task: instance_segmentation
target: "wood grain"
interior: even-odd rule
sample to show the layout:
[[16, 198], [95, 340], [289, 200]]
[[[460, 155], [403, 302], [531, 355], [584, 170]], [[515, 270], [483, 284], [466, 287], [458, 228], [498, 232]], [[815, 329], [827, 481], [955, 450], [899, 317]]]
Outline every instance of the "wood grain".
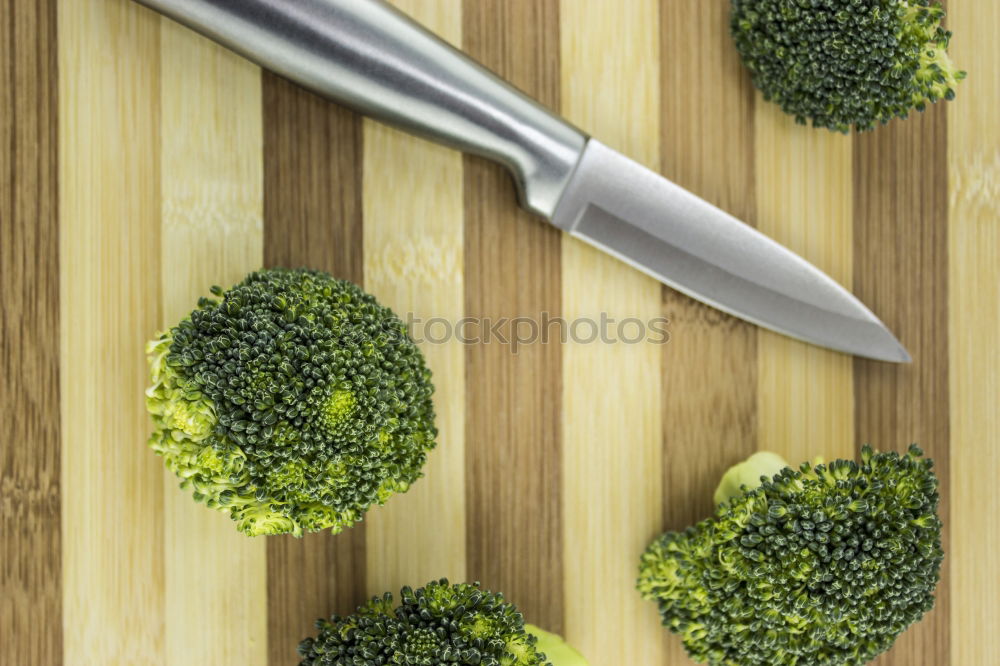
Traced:
[[[307, 267], [324, 271], [359, 284], [363, 283], [362, 174], [362, 127], [360, 117], [299, 88], [267, 72], [262, 82], [264, 166], [264, 266]], [[299, 539], [289, 536], [267, 538], [268, 617], [268, 664], [297, 664], [296, 647], [300, 640], [311, 633], [315, 619], [338, 613], [349, 613], [365, 599], [365, 525], [361, 523], [337, 535], [316, 532]]]
[[3, 435], [0, 444], [0, 664], [56, 663], [61, 658], [63, 642], [59, 618], [62, 612], [60, 510], [59, 333], [59, 234], [57, 175], [57, 45], [55, 1], [24, 4], [0, 3], [0, 247], [0, 378], [0, 419]]
[[262, 83], [264, 130], [264, 255], [266, 265], [292, 268], [305, 267], [329, 271], [336, 276], [359, 284], [363, 281], [362, 180], [362, 124], [359, 116], [300, 88], [265, 70]]
[[[565, 634], [595, 664], [653, 664], [665, 662], [665, 639], [656, 614], [634, 589], [639, 554], [662, 528], [662, 475], [649, 472], [663, 469], [661, 399], [662, 345], [570, 342], [563, 348], [563, 507], [572, 508], [564, 513], [563, 530], [565, 597]], [[567, 119], [654, 170], [659, 167], [660, 137], [659, 91], [660, 25], [657, 2], [640, 0], [627, 3], [561, 3], [561, 108]], [[662, 312], [661, 284], [581, 242], [564, 237], [562, 245], [562, 313], [567, 320], [635, 317], [648, 323]], [[627, 52], [620, 36], [629, 35]]]
[[[948, 173], [946, 105], [939, 104], [902, 122], [894, 122], [873, 132], [857, 136], [854, 141], [854, 291], [896, 334], [915, 360], [909, 366], [855, 359], [856, 443], [869, 443], [881, 449], [904, 450], [912, 442], [918, 442], [932, 460], [942, 484], [939, 514], [944, 522], [944, 551], [950, 552], [949, 456], [948, 265]], [[945, 559], [935, 609], [916, 627], [900, 636], [892, 650], [877, 662], [910, 666], [947, 664], [949, 659], [950, 559]]]
[[[384, 506], [372, 509], [367, 516], [367, 590], [372, 595], [390, 591], [395, 594], [403, 585], [418, 586], [443, 576], [457, 582], [466, 580], [465, 432], [465, 362], [463, 345], [454, 338], [437, 344], [444, 325], [426, 326], [434, 317], [455, 324], [463, 314], [463, 277], [462, 154], [365, 120], [364, 125], [364, 272], [366, 289], [405, 320], [412, 314], [415, 332], [433, 375], [436, 421], [439, 432], [436, 449], [429, 455], [423, 477], [404, 496], [394, 497]], [[441, 37], [457, 45], [461, 42], [462, 20], [460, 0], [410, 1], [395, 3]]]
[[971, 73], [961, 85], [956, 102], [948, 108], [949, 261], [948, 302], [950, 445], [948, 456], [950, 471], [950, 568], [951, 576], [950, 625], [951, 665], [988, 664], [1000, 655], [997, 608], [1000, 597], [1000, 577], [992, 574], [1000, 547], [1000, 495], [994, 482], [1000, 470], [1000, 241], [1000, 126], [997, 122], [1000, 81], [995, 68], [1000, 59], [1000, 5], [967, 0], [949, 0], [949, 28], [957, 34], [950, 51], [954, 60]]
[[[148, 380], [143, 344], [161, 323], [160, 280], [160, 17], [125, 0], [63, 2], [59, 4], [59, 150], [60, 268], [61, 445], [64, 663], [73, 664], [165, 663], [163, 465], [145, 446], [150, 428], [143, 397]], [[45, 629], [57, 620], [49, 617]]]
[[[757, 328], [665, 287], [663, 291], [664, 311], [672, 335], [663, 352], [664, 529], [682, 529], [712, 514], [712, 494], [725, 469], [750, 455], [757, 447]], [[728, 13], [721, 3], [689, 3], [661, 1], [661, 110], [664, 126], [660, 132], [663, 175], [752, 225], [757, 217], [754, 163], [754, 95], [736, 52], [729, 47]], [[725, 159], [708, 158], [725, 155]]]
[[[208, 296], [211, 284], [227, 287], [262, 265], [262, 147], [260, 70], [243, 59], [167, 19], [162, 19], [160, 39], [161, 71], [161, 112], [162, 264], [161, 285], [163, 304], [161, 328], [171, 327], [190, 313], [200, 296]], [[181, 491], [174, 473], [164, 470], [164, 539], [166, 594], [165, 653], [169, 664], [227, 664], [264, 665], [267, 657], [266, 544], [264, 538], [251, 539], [238, 532], [228, 516], [193, 501], [190, 491]]]
[[[755, 116], [756, 146], [756, 184], [760, 230], [808, 260], [846, 287], [851, 289], [853, 240], [852, 173], [852, 138], [828, 131], [809, 131], [759, 95]], [[763, 329], [759, 334], [759, 366], [758, 399], [759, 449], [778, 452], [793, 466], [820, 457], [826, 460], [855, 459], [854, 424], [853, 361], [850, 356], [804, 343]]]
[[[562, 363], [559, 333], [553, 329], [551, 342], [517, 346], [513, 340], [539, 332], [543, 318], [561, 312], [561, 232], [519, 208], [512, 180], [507, 170], [478, 158], [465, 157], [465, 314], [480, 321], [479, 332], [489, 327], [484, 322], [509, 322], [498, 328], [511, 344], [496, 340], [468, 346], [466, 410], [468, 538], [469, 576], [515, 601], [528, 621], [560, 633], [564, 624], [562, 560], [561, 449]], [[464, 47], [475, 58], [547, 106], [558, 110], [560, 95], [560, 55], [558, 2], [521, 0], [515, 2], [467, 0], [464, 5]]]
[[[638, 555], [656, 534], [705, 517], [719, 472], [756, 448], [775, 449], [792, 459], [854, 455], [861, 442], [900, 449], [917, 440], [935, 460], [943, 484], [947, 561], [935, 611], [905, 634], [879, 664], [974, 666], [996, 662], [998, 578], [990, 575], [998, 547], [1000, 446], [1000, 127], [997, 123], [1000, 8], [983, 0], [949, 0], [953, 58], [971, 71], [954, 101], [857, 138], [799, 127], [753, 92], [728, 36], [726, 2], [519, 0], [397, 0], [400, 7], [598, 137], [773, 235], [848, 285], [899, 334], [915, 358], [909, 367], [855, 360], [762, 332], [682, 297], [517, 210], [509, 178], [499, 168], [366, 121], [256, 68], [126, 0], [0, 2], [0, 377], [0, 617], [0, 663], [30, 666], [56, 664], [296, 664], [295, 646], [319, 616], [350, 611], [370, 594], [436, 578], [480, 579], [520, 605], [528, 619], [566, 634], [596, 665], [685, 665], [680, 641], [659, 625], [656, 610], [633, 591]], [[234, 281], [259, 264], [323, 268], [363, 285], [405, 317], [521, 316], [670, 318], [668, 345], [581, 344], [504, 346], [421, 343], [435, 375], [440, 442], [418, 484], [343, 534], [251, 540], [238, 536], [225, 517], [195, 505], [144, 444], [150, 428], [141, 397], [148, 378], [142, 344], [156, 329], [181, 316], [207, 285]]]

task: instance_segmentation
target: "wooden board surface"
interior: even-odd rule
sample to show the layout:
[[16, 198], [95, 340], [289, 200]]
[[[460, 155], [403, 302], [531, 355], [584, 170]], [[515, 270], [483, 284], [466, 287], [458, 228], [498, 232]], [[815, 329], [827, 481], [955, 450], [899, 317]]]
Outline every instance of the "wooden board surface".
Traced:
[[[898, 666], [980, 666], [1000, 660], [1000, 578], [988, 574], [1000, 545], [1000, 241], [999, 7], [985, 0], [948, 1], [953, 57], [971, 72], [954, 102], [863, 136], [842, 136], [797, 126], [754, 91], [729, 42], [725, 1], [399, 0], [400, 7], [586, 130], [787, 244], [859, 294], [898, 333], [916, 359], [909, 367], [856, 360], [764, 332], [685, 298], [521, 212], [502, 169], [381, 126], [313, 96], [126, 0], [44, 0], [0, 5], [0, 377], [0, 664], [296, 664], [295, 646], [319, 616], [348, 611], [369, 595], [442, 576], [482, 581], [519, 604], [529, 620], [565, 634], [598, 666], [687, 664], [682, 647], [632, 589], [638, 553], [659, 530], [680, 528], [708, 514], [718, 475], [753, 450], [774, 449], [792, 460], [854, 456], [862, 442], [899, 450], [916, 440], [934, 457], [943, 482], [946, 562], [936, 608], [878, 662]], [[433, 320], [527, 318], [500, 328], [508, 337], [545, 318], [667, 319], [668, 343], [559, 343], [557, 327], [546, 344], [422, 343], [434, 375], [440, 440], [420, 482], [343, 535], [247, 539], [234, 532], [226, 518], [195, 505], [146, 447], [144, 340], [182, 315], [211, 284], [228, 284], [259, 265], [308, 265], [354, 280], [435, 339]]]

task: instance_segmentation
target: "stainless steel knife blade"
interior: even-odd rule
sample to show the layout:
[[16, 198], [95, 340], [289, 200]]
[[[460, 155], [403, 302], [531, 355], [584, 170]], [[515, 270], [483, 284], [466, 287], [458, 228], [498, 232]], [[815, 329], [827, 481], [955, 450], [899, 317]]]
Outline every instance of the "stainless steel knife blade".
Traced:
[[683, 293], [733, 315], [794, 338], [857, 355], [893, 362], [910, 362], [907, 351], [877, 317], [852, 294], [809, 262], [732, 216], [592, 138], [553, 214], [553, 223], [578, 238], [618, 258]]
[[907, 362], [909, 354], [877, 317], [845, 289], [802, 258], [692, 194], [599, 143], [380, 0], [137, 0], [292, 80], [356, 110], [412, 132], [504, 164], [513, 173], [523, 207], [684, 293], [745, 320], [815, 344], [879, 360]]

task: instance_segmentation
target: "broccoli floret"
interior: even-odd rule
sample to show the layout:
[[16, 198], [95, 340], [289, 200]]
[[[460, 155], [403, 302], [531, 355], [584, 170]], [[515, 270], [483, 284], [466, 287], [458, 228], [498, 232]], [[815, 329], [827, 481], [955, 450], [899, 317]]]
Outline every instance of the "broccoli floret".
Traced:
[[875, 453], [866, 445], [860, 464], [843, 460], [813, 466], [805, 462], [799, 470], [772, 468], [755, 489], [744, 487], [717, 508], [715, 515], [680, 533], [670, 531], [654, 541], [641, 558], [638, 588], [644, 598], [657, 602], [665, 627], [680, 635], [689, 654], [696, 662], [730, 666], [770, 666], [774, 664], [826, 664], [830, 666], [863, 664], [889, 649], [898, 635], [932, 608], [942, 560], [941, 523], [938, 517], [938, 481], [919, 448], [913, 445], [907, 454]]
[[956, 84], [966, 75], [953, 65], [946, 51], [951, 34], [940, 25], [945, 14], [940, 4], [926, 0], [732, 0], [731, 29], [737, 48], [752, 76], [753, 84], [762, 91], [766, 100], [776, 102], [799, 122], [843, 132], [854, 126], [859, 131], [868, 130], [895, 117], [906, 117], [911, 109], [924, 110], [928, 102], [953, 98]]
[[[478, 584], [450, 584], [445, 578], [415, 590], [409, 587], [402, 588], [400, 606], [394, 606], [392, 593], [386, 593], [361, 606], [354, 615], [317, 621], [318, 636], [304, 639], [298, 647], [302, 666], [353, 666], [363, 664], [380, 664], [514, 666], [534, 666], [544, 664], [559, 666], [588, 666], [580, 655], [560, 661], [551, 661], [540, 651], [539, 638], [527, 631], [521, 613], [501, 595], [482, 590]], [[558, 648], [565, 647], [559, 637], [545, 633], [545, 642]], [[576, 655], [570, 648], [566, 655]]]
[[228, 513], [246, 535], [290, 533], [296, 535], [328, 528], [336, 533], [360, 520], [371, 504], [383, 504], [392, 494], [406, 491], [417, 478], [436, 437], [430, 373], [400, 319], [355, 285], [318, 271], [273, 269], [253, 273], [227, 291], [213, 286], [214, 298], [202, 298], [190, 316], [148, 344], [152, 381], [145, 402], [156, 426], [149, 443], [197, 500]]

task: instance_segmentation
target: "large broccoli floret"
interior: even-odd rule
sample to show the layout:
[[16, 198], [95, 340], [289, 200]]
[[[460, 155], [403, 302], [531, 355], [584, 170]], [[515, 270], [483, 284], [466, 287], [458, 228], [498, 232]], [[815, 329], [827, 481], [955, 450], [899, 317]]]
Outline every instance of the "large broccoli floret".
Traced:
[[436, 445], [430, 374], [419, 351], [406, 334], [403, 322], [356, 286], [317, 271], [276, 269], [255, 272], [225, 292], [214, 286], [212, 291], [219, 299], [201, 299], [190, 316], [148, 344], [153, 385], [147, 390], [147, 406], [156, 426], [149, 443], [197, 500], [229, 513], [239, 530], [249, 535], [293, 533], [329, 528], [336, 533], [360, 520], [367, 508], [407, 489], [420, 475], [427, 451]]
[[761, 486], [749, 491], [745, 486], [719, 506], [714, 516], [681, 533], [669, 532], [654, 541], [641, 558], [638, 586], [644, 598], [658, 602], [664, 625], [681, 637], [688, 652], [696, 662], [730, 666], [754, 666], [824, 664], [831, 666], [863, 664], [890, 648], [897, 636], [932, 607], [942, 559], [937, 481], [930, 462], [915, 445], [904, 455], [874, 452], [865, 446], [860, 464], [843, 460], [812, 466], [805, 462], [798, 471], [758, 458], [768, 469], [761, 469]]
[[953, 65], [946, 51], [951, 34], [940, 25], [945, 13], [939, 3], [919, 0], [732, 0], [731, 28], [737, 49], [766, 100], [773, 101], [803, 124], [810, 119], [814, 126], [845, 132], [853, 126], [863, 131], [897, 117], [906, 117], [911, 109], [923, 110], [928, 102], [953, 98], [955, 85], [966, 75]]
[[[305, 639], [298, 647], [302, 659], [301, 666], [343, 666], [397, 664], [426, 666], [448, 664], [490, 666], [587, 666], [586, 661], [554, 635], [542, 631], [542, 642], [535, 634], [528, 631], [519, 611], [501, 595], [480, 589], [479, 584], [451, 584], [444, 578], [416, 590], [405, 586], [401, 591], [401, 604], [395, 608], [391, 593], [376, 597], [347, 617], [334, 616], [317, 622], [318, 636]], [[561, 660], [550, 662], [540, 648], [543, 641], [559, 652]]]

